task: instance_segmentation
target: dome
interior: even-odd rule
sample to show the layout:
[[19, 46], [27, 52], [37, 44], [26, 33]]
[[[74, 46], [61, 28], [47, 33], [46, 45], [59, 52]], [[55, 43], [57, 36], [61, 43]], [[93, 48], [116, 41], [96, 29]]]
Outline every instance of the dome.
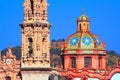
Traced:
[[84, 22], [82, 21], [89, 22], [90, 21], [89, 17], [87, 17], [84, 13], [83, 11], [82, 14], [80, 17], [78, 17], [77, 21]]
[[66, 44], [66, 50], [79, 50], [77, 49], [86, 50], [97, 50], [95, 49], [100, 50], [105, 50], [104, 44], [100, 38], [100, 37], [94, 34], [93, 35], [90, 31], [90, 33], [75, 33], [70, 36], [67, 40], [66, 42], [67, 46]]
[[106, 51], [105, 44], [101, 39], [100, 37], [95, 34], [93, 34], [90, 30], [90, 22], [89, 17], [85, 16], [83, 12], [81, 16], [81, 17], [78, 18], [77, 23], [77, 31], [69, 37], [68, 38], [61, 46], [61, 50], [65, 51], [69, 51], [69, 52], [74, 54], [74, 51], [82, 51], [82, 53], [91, 53], [89, 54], [94, 53], [91, 51], [99, 51], [99, 53], [103, 52], [104, 54], [105, 49]]

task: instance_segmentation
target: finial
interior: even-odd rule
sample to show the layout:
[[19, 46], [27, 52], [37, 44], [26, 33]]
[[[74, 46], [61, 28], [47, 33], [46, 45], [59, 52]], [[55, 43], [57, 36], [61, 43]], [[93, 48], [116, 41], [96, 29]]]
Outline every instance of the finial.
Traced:
[[12, 53], [12, 47], [10, 45], [8, 46], [7, 55], [11, 55]]
[[82, 7], [82, 15], [84, 15], [84, 7]]
[[10, 44], [8, 45], [8, 49], [11, 49], [12, 48]]
[[84, 15], [84, 11], [82, 11], [82, 15]]

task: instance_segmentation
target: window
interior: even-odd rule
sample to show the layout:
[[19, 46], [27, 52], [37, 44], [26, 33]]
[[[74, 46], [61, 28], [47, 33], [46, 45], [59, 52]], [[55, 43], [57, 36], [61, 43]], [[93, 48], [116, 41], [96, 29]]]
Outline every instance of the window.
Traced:
[[77, 58], [73, 57], [71, 59], [71, 64], [72, 68], [76, 68], [76, 59]]
[[87, 67], [91, 67], [91, 57], [85, 57], [84, 60], [84, 66]]
[[80, 23], [79, 27], [80, 31], [82, 31], [82, 27]]
[[101, 69], [102, 61], [102, 57], [99, 57], [98, 64], [99, 69]]
[[41, 4], [43, 1], [44, 0], [41, 0]]
[[86, 26], [85, 22], [84, 25], [85, 26]]
[[30, 0], [31, 7], [32, 15], [34, 12], [34, 5], [32, 4], [34, 4], [33, 1], [34, 0]]
[[87, 24], [87, 30], [89, 30], [89, 24]]
[[44, 38], [43, 37], [42, 42], [46, 42], [46, 38]]
[[29, 57], [31, 57], [33, 52], [33, 48], [32, 47], [33, 42], [32, 38], [28, 38], [29, 44], [28, 49], [29, 47]]
[[44, 11], [43, 9], [43, 15], [47, 14], [46, 13], [45, 9]]
[[7, 80], [11, 80], [11, 77], [7, 76], [6, 79]]

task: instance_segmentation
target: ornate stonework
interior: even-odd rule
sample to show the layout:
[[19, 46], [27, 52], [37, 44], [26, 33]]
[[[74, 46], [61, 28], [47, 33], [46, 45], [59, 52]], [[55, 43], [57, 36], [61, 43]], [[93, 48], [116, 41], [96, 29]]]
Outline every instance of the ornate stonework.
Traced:
[[46, 24], [47, 20], [47, 9], [48, 5], [46, 0], [24, 0], [24, 22], [31, 22], [36, 21], [45, 22]]
[[11, 47], [8, 47], [8, 51], [7, 51], [6, 55], [2, 56], [2, 58], [0, 62], [0, 80], [21, 80], [20, 75], [20, 61], [16, 60], [16, 55], [15, 57], [12, 53]]
[[[34, 80], [39, 80], [40, 76], [39, 76], [39, 73], [41, 74], [40, 72], [37, 72], [38, 75], [34, 75], [36, 73], [35, 71], [41, 71], [42, 70], [42, 72], [45, 71], [45, 75], [47, 70], [47, 75], [49, 75], [49, 71], [50, 71], [50, 54], [49, 51], [50, 51], [50, 24], [48, 23], [48, 21], [47, 21], [47, 7], [48, 7], [48, 5], [46, 0], [24, 0], [24, 20], [23, 23], [21, 24], [21, 29], [22, 29], [22, 57], [21, 57], [21, 70], [22, 70], [22, 78], [23, 80], [26, 80], [25, 78], [23, 78], [24, 77], [26, 76], [27, 77], [28, 75], [34, 75], [34, 77], [31, 76], [32, 77], [32, 79], [30, 79], [30, 77], [28, 77], [28, 80], [33, 80], [33, 79], [35, 76], [38, 76], [38, 79], [36, 78], [36, 79], [34, 79]], [[49, 80], [47, 78], [43, 80]], [[30, 73], [30, 74], [29, 74]], [[44, 73], [43, 73], [44, 74]], [[47, 77], [48, 77], [48, 76]]]

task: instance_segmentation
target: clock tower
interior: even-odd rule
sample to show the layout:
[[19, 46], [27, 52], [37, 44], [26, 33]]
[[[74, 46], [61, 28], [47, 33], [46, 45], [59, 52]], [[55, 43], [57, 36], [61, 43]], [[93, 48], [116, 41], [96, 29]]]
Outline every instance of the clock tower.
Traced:
[[51, 68], [50, 65], [50, 25], [47, 20], [47, 6], [48, 8], [47, 0], [24, 0], [24, 20], [22, 24], [20, 25], [22, 30], [22, 49], [21, 64], [21, 68], [22, 80], [48, 80]]

